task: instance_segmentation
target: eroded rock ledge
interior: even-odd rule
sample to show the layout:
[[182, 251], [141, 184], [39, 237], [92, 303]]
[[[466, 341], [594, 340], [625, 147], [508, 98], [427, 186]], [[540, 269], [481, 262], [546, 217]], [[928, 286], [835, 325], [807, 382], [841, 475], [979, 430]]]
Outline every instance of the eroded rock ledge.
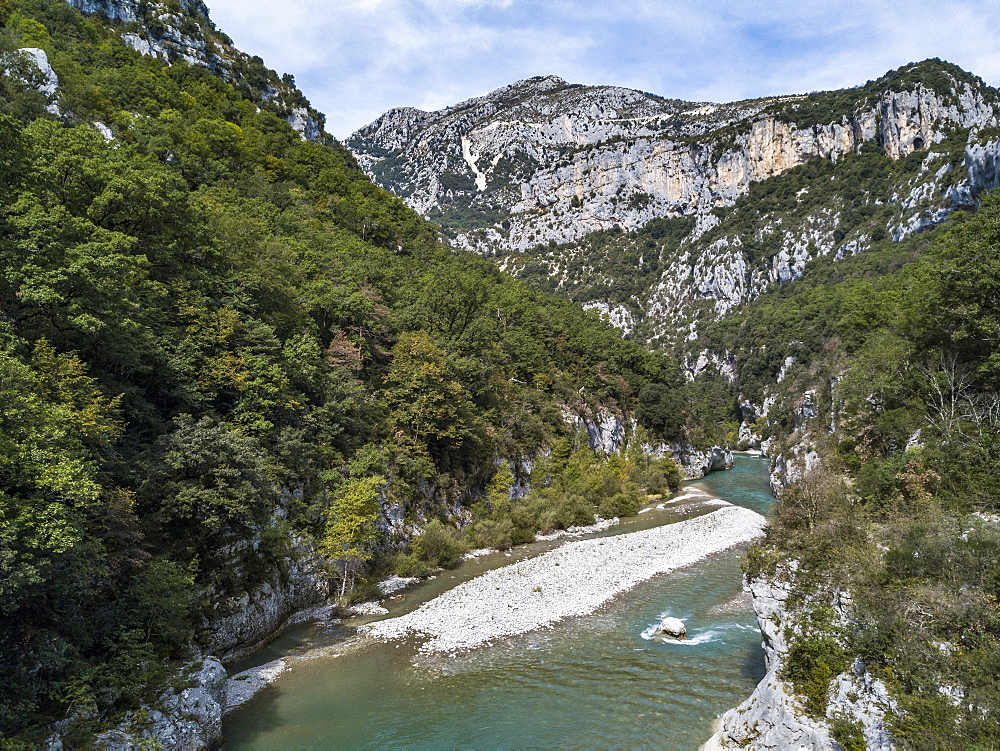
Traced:
[[[767, 673], [748, 699], [722, 716], [717, 731], [703, 747], [703, 751], [717, 751], [721, 749], [808, 749], [812, 751], [842, 748], [832, 737], [829, 723], [808, 717], [791, 687], [781, 677], [789, 647], [786, 638], [787, 630], [796, 630], [795, 615], [787, 603], [795, 587], [791, 582], [775, 579], [754, 579], [748, 585], [760, 626]], [[874, 751], [888, 751], [895, 748], [883, 718], [894, 703], [885, 686], [869, 674], [860, 660], [855, 660], [849, 669], [835, 678], [831, 685], [826, 720], [838, 717], [858, 723], [863, 727], [866, 746]], [[846, 622], [849, 618], [849, 597], [840, 595], [833, 604], [839, 620]]]

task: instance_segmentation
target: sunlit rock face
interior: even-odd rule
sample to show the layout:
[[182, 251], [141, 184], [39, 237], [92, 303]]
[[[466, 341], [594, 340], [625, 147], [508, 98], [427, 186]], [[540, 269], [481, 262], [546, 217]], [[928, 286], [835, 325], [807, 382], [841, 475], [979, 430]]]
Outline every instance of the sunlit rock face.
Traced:
[[[790, 604], [801, 595], [788, 580], [759, 578], [748, 582], [761, 633], [767, 672], [748, 699], [719, 718], [715, 733], [703, 747], [703, 751], [721, 751], [725, 749], [808, 749], [812, 751], [841, 748], [831, 735], [830, 720], [845, 719], [855, 722], [864, 737], [865, 747], [874, 751], [890, 751], [895, 748], [886, 721], [886, 713], [897, 705], [883, 683], [870, 674], [862, 661], [857, 658], [848, 669], [836, 676], [832, 682], [825, 719], [807, 716], [801, 709], [801, 700], [783, 675], [789, 652], [788, 636], [801, 628], [801, 617]], [[852, 620], [852, 600], [847, 592], [839, 592], [831, 604], [837, 622], [849, 630]], [[793, 562], [790, 571], [793, 579], [798, 562]]]
[[222, 69], [226, 67], [221, 57], [210, 50], [201, 25], [209, 23], [208, 8], [199, 0], [181, 0], [170, 9], [167, 4], [139, 2], [135, 0], [67, 0], [82, 12], [101, 14], [112, 20], [137, 25], [142, 31], [123, 34], [123, 39], [131, 46], [144, 54], [165, 59], [180, 58], [192, 64], [205, 65], [213, 69]]
[[[57, 75], [50, 65], [46, 52], [39, 48], [21, 48], [15, 53], [21, 57], [21, 63], [28, 63], [28, 71], [21, 71], [29, 74], [24, 78], [33, 79], [31, 83], [50, 103], [46, 106], [49, 113], [58, 116], [62, 113], [56, 101], [59, 89], [59, 80]], [[0, 71], [8, 74], [19, 75], [4, 64]], [[16, 63], [12, 62], [11, 67], [16, 68]], [[32, 77], [31, 72], [38, 75]], [[0, 58], [0, 64], [5, 62]]]
[[[645, 339], [697, 337], [699, 325], [758, 295], [770, 284], [793, 281], [816, 256], [846, 257], [862, 252], [885, 234], [896, 242], [942, 221], [955, 208], [974, 205], [980, 195], [1000, 182], [997, 91], [955, 66], [932, 60], [907, 66], [856, 89], [722, 104], [683, 102], [625, 88], [571, 84], [555, 76], [528, 79], [433, 113], [409, 108], [393, 109], [345, 141], [369, 176], [441, 225], [454, 245], [494, 256], [508, 273], [539, 280], [598, 311], [624, 332]], [[816, 160], [837, 161], [871, 149], [894, 161], [924, 154], [927, 168], [899, 180], [882, 195], [865, 196], [867, 203], [890, 206], [877, 227], [846, 227], [845, 200], [832, 200], [803, 216], [772, 215], [748, 233], [726, 231], [726, 217], [753, 186]], [[636, 239], [634, 256], [656, 272], [630, 285], [629, 269], [609, 268], [600, 254], [587, 256], [579, 250], [595, 232], [638, 233], [656, 218], [688, 219], [690, 227], [682, 242], [645, 250]], [[756, 254], [748, 245], [773, 235], [770, 251]], [[613, 297], [607, 291], [624, 283], [625, 291]]]
[[[123, 24], [121, 35], [123, 41], [141, 54], [171, 62], [181, 60], [189, 64], [205, 67], [232, 84], [240, 82], [242, 67], [255, 59], [234, 48], [228, 38], [216, 31], [209, 17], [208, 7], [200, 0], [179, 0], [175, 3], [134, 0], [66, 0], [83, 13], [100, 15]], [[273, 81], [262, 84], [256, 79], [252, 85], [263, 103], [270, 103], [302, 137], [308, 140], [319, 141], [325, 137], [323, 116], [309, 106], [302, 94], [295, 87], [268, 71]]]

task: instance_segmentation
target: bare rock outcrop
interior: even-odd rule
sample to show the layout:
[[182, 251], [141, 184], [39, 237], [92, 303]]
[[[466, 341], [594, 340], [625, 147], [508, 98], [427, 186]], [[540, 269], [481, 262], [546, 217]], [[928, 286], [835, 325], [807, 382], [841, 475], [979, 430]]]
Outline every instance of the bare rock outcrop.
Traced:
[[[790, 684], [783, 679], [782, 674], [788, 650], [786, 632], [795, 629], [795, 615], [788, 603], [795, 589], [791, 582], [761, 578], [748, 583], [760, 628], [767, 672], [748, 699], [722, 716], [717, 731], [703, 747], [703, 751], [716, 751], [720, 749], [805, 749], [816, 751], [840, 748], [832, 736], [828, 719], [839, 717], [858, 723], [862, 727], [867, 747], [876, 751], [888, 751], [894, 747], [884, 720], [886, 711], [893, 706], [893, 701], [884, 685], [869, 674], [860, 660], [855, 660], [848, 670], [836, 677], [829, 691], [826, 718], [821, 720], [808, 716]], [[849, 599], [845, 595], [835, 602], [835, 609], [841, 619], [849, 619]]]
[[[637, 424], [634, 418], [615, 411], [600, 409], [595, 410], [588, 407], [573, 408], [565, 407], [562, 418], [571, 428], [586, 434], [590, 447], [597, 452], [609, 455], [618, 452], [630, 441], [637, 440]], [[699, 449], [689, 443], [672, 442], [668, 443], [651, 443], [642, 445], [643, 452], [653, 458], [672, 457], [677, 463], [685, 479], [699, 479], [711, 472], [730, 469], [735, 465], [731, 448], [721, 446]]]
[[9, 75], [21, 80], [23, 84], [35, 89], [46, 99], [48, 113], [58, 116], [61, 114], [57, 99], [59, 88], [59, 80], [48, 59], [47, 53], [43, 49], [27, 47], [19, 49], [8, 55], [0, 55], [0, 74]]
[[282, 631], [292, 617], [299, 611], [323, 603], [330, 594], [330, 580], [323, 563], [310, 542], [297, 536], [292, 536], [283, 569], [252, 589], [215, 602], [213, 612], [207, 625], [211, 635], [204, 649], [227, 663], [241, 659], [257, 651]]
[[[700, 325], [757, 296], [771, 284], [793, 281], [818, 256], [840, 259], [860, 253], [888, 234], [895, 242], [940, 223], [955, 209], [975, 206], [983, 192], [998, 185], [1000, 98], [996, 90], [947, 62], [931, 60], [906, 66], [852, 90], [720, 104], [678, 101], [620, 87], [571, 84], [553, 75], [527, 79], [433, 113], [409, 108], [393, 109], [345, 141], [372, 179], [442, 225], [455, 245], [495, 257], [506, 272], [535, 278], [543, 270], [557, 289], [603, 314], [626, 334], [647, 340], [697, 338]], [[864, 202], [883, 207], [878, 226], [859, 228], [842, 201], [834, 200], [802, 215], [771, 217], [743, 232], [713, 231], [722, 216], [757, 184], [816, 160], [839, 161], [872, 150], [894, 161], [925, 154], [919, 175], [902, 175], [883, 195], [865, 196]], [[635, 232], [664, 217], [691, 222], [686, 237], [665, 251], [640, 239], [633, 246], [644, 276], [641, 283], [622, 278], [623, 270], [582, 252], [591, 233]]]
[[201, 0], [180, 0], [172, 3], [141, 0], [66, 0], [71, 5], [86, 14], [99, 14], [118, 24], [122, 41], [141, 54], [171, 63], [180, 60], [192, 65], [204, 67], [230, 83], [243, 84], [256, 91], [261, 105], [270, 105], [306, 140], [321, 141], [327, 138], [324, 129], [324, 116], [309, 106], [301, 92], [271, 71], [263, 71], [268, 83], [261, 83], [259, 73], [251, 82], [241, 78], [241, 70], [250, 62], [259, 67], [260, 61], [236, 49], [227, 38], [216, 31], [210, 19], [207, 5]]

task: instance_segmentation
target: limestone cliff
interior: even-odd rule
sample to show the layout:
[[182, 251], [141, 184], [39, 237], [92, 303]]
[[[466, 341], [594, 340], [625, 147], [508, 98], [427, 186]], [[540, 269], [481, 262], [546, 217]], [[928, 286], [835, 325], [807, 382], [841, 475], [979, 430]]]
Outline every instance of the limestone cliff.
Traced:
[[[811, 751], [841, 748], [831, 734], [830, 720], [853, 723], [863, 735], [866, 747], [875, 751], [888, 751], [894, 747], [884, 720], [886, 712], [893, 706], [893, 701], [884, 685], [869, 674], [860, 660], [856, 660], [831, 683], [825, 717], [811, 717], [803, 710], [801, 701], [782, 674], [788, 652], [787, 636], [799, 628], [796, 611], [789, 605], [795, 592], [793, 583], [780, 577], [756, 579], [748, 584], [761, 631], [767, 672], [748, 699], [722, 716], [717, 731], [703, 747], [703, 751], [733, 748], [766, 749], [807, 749]], [[839, 620], [844, 624], [850, 621], [850, 599], [842, 594], [833, 604]]]
[[[641, 440], [637, 421], [634, 417], [605, 409], [575, 408], [564, 407], [562, 415], [564, 422], [572, 428], [586, 434], [589, 445], [596, 452], [607, 455], [620, 451], [632, 442]], [[699, 479], [714, 471], [731, 469], [734, 465], [732, 451], [729, 447], [715, 446], [700, 449], [689, 443], [674, 442], [670, 443], [641, 443], [643, 453], [655, 458], [670, 457], [674, 459], [686, 479]]]
[[[900, 69], [856, 89], [722, 104], [682, 102], [624, 88], [572, 84], [553, 76], [529, 79], [436, 112], [395, 108], [345, 141], [371, 177], [440, 224], [456, 245], [499, 257], [500, 267], [597, 308], [625, 332], [647, 340], [663, 337], [676, 340], [679, 327], [695, 338], [698, 320], [715, 317], [762, 292], [768, 285], [795, 279], [811, 259], [824, 254], [839, 258], [860, 252], [886, 235], [896, 240], [940, 222], [952, 209], [974, 206], [980, 194], [1000, 183], [998, 133], [1000, 95], [980, 80], [948, 63], [933, 60]], [[732, 226], [731, 217], [753, 186], [818, 160], [836, 163], [871, 149], [890, 161], [902, 161], [916, 154], [920, 163], [859, 200], [879, 210], [874, 218], [850, 212], [860, 197], [805, 187], [797, 192], [808, 210], [773, 212], [751, 228]], [[667, 242], [643, 229], [666, 217], [686, 221], [682, 235]], [[616, 244], [606, 240], [608, 232], [632, 236]]]
[[260, 105], [275, 110], [306, 139], [317, 141], [329, 138], [323, 131], [325, 117], [313, 108], [288, 76], [280, 77], [274, 72], [265, 68], [260, 58], [247, 55], [234, 47], [229, 37], [216, 29], [209, 16], [208, 8], [202, 0], [180, 0], [176, 2], [147, 2], [143, 0], [66, 0], [83, 13], [102, 15], [119, 28], [123, 42], [142, 54], [172, 63], [179, 61], [208, 68], [215, 74], [240, 88]]
[[324, 561], [317, 553], [312, 541], [294, 533], [289, 537], [286, 555], [282, 559], [283, 566], [253, 588], [222, 597], [214, 596], [209, 598], [212, 604], [206, 625], [210, 635], [204, 647], [205, 651], [228, 663], [242, 659], [260, 650], [283, 630], [291, 618], [300, 611], [325, 602], [330, 593], [330, 576]]
[[[217, 658], [210, 657], [194, 662], [178, 675], [177, 681], [180, 685], [166, 691], [146, 711], [133, 714], [113, 730], [105, 732], [94, 739], [93, 748], [121, 751], [138, 748], [193, 749], [214, 749], [223, 747], [222, 719], [226, 705], [226, 671]], [[61, 742], [49, 745], [49, 751], [56, 751], [63, 748]]]

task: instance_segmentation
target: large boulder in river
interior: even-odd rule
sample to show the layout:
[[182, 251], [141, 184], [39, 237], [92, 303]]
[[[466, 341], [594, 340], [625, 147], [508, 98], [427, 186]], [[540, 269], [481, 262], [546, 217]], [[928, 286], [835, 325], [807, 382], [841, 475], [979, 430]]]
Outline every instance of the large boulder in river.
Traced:
[[662, 635], [680, 639], [686, 637], [686, 627], [680, 619], [672, 617], [666, 617], [659, 623], [654, 632], [657, 635]]

